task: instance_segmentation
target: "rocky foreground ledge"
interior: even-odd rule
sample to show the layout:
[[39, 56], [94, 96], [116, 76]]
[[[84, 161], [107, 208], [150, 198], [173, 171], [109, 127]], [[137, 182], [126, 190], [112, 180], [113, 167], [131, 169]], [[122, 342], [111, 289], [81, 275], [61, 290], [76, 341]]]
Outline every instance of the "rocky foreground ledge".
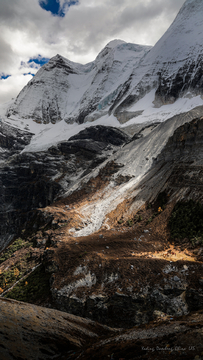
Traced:
[[82, 350], [86, 344], [91, 344], [101, 338], [118, 333], [117, 331], [93, 322], [87, 319], [83, 319], [79, 317], [62, 312], [8, 299], [0, 299], [0, 360], [20, 359], [27, 360], [61, 359], [63, 354], [68, 359], [77, 352]]
[[16, 301], [8, 299], [0, 299], [0, 360], [17, 360], [80, 359], [97, 359], [102, 360], [111, 358], [116, 360], [123, 359], [127, 360], [140, 359], [190, 359], [199, 360], [203, 358], [203, 311], [196, 312], [188, 316], [173, 320], [168, 317], [157, 319], [156, 322], [140, 327], [135, 327], [129, 330], [117, 329], [113, 329], [95, 322], [62, 312]]

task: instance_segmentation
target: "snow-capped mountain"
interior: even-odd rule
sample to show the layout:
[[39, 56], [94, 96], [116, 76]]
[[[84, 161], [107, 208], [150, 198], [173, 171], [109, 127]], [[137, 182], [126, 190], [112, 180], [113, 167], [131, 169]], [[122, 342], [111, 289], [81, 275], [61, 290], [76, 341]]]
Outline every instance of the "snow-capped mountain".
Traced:
[[9, 115], [16, 114], [23, 118], [30, 118], [38, 122], [48, 123], [50, 122], [55, 123], [61, 120], [71, 123], [75, 122], [82, 123], [88, 120], [93, 121], [102, 114], [106, 113], [113, 100], [118, 94], [122, 87], [124, 82], [129, 78], [133, 66], [139, 63], [140, 59], [149, 51], [150, 47], [131, 44], [118, 40], [114, 40], [108, 44], [99, 54], [94, 62], [84, 65], [73, 63], [61, 56], [57, 55], [41, 68], [36, 75], [19, 94], [14, 104], [9, 110]]
[[[12, 106], [8, 109], [8, 116], [29, 119], [42, 123], [55, 123], [61, 120], [71, 123], [76, 122], [80, 124], [89, 121], [93, 121], [107, 114], [114, 114], [121, 123], [137, 117], [136, 122], [143, 122], [139, 117], [146, 108], [146, 103], [149, 102], [149, 96], [138, 108], [136, 103], [151, 91], [150, 99], [151, 107], [174, 103], [180, 97], [188, 97], [202, 95], [203, 80], [202, 75], [203, 64], [202, 60], [203, 48], [202, 42], [203, 32], [203, 2], [199, 0], [187, 0], [179, 12], [173, 23], [154, 47], [129, 44], [119, 40], [115, 40], [106, 45], [93, 62], [85, 65], [77, 64], [70, 61], [61, 56], [57, 55], [41, 68], [35, 76], [20, 93]], [[202, 105], [201, 98], [195, 105]], [[180, 111], [176, 108], [175, 115]], [[183, 111], [190, 110], [184, 107]]]
[[127, 81], [125, 86], [127, 90], [125, 96], [121, 93], [116, 99], [112, 109], [116, 109], [117, 113], [124, 108], [130, 109], [130, 107], [152, 89], [155, 89], [155, 104], [158, 106], [176, 101], [180, 97], [184, 96], [189, 91], [196, 95], [202, 94], [203, 79], [202, 77], [203, 61], [202, 63], [203, 46], [202, 42], [203, 38], [203, 2], [200, 0], [187, 0], [182, 7], [172, 24], [163, 36], [140, 62], [139, 67], [135, 67], [131, 76]]

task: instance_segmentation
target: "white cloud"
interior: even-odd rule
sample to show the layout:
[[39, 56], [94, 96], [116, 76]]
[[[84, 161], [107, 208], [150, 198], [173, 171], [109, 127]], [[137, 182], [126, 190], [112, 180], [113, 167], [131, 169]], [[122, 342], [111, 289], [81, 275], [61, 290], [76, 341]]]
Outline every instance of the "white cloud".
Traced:
[[[20, 89], [28, 79], [22, 75], [20, 64], [40, 54], [44, 57], [50, 58], [58, 53], [68, 58], [73, 61], [84, 63], [94, 60], [98, 53], [107, 43], [115, 38], [119, 38], [127, 42], [129, 42], [153, 45], [161, 36], [171, 23], [184, 1], [184, 0], [99, 0], [80, 0], [78, 5], [69, 7], [65, 17], [54, 16], [40, 7], [38, 0], [8, 0], [10, 1], [0, 0], [0, 73], [13, 75], [5, 80], [0, 80], [0, 103], [10, 98], [17, 95]], [[60, 0], [61, 8], [68, 0]]]
[[20, 74], [18, 75], [14, 75], [4, 80], [5, 79], [0, 80], [0, 95], [1, 103], [2, 103], [6, 102], [12, 98], [15, 98], [16, 96], [21, 90], [28, 82], [32, 77], [33, 76], [29, 75], [24, 76]]

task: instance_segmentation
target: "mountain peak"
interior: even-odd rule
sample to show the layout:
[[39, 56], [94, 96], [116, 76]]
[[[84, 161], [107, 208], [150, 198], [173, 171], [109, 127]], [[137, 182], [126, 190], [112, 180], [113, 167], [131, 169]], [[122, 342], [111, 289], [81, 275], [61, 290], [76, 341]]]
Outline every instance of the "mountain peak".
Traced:
[[193, 9], [195, 10], [197, 6], [198, 8], [199, 4], [201, 6], [203, 5], [202, 0], [186, 0], [182, 7], [181, 8], [179, 12], [179, 13], [183, 11], [186, 8], [190, 7], [190, 10]]
[[170, 27], [156, 44], [150, 52], [150, 61], [162, 62], [175, 61], [175, 62], [183, 60], [188, 57], [196, 55], [203, 51], [202, 37], [203, 29], [203, 0], [187, 0], [183, 5]]
[[113, 48], [114, 48], [118, 46], [127, 43], [125, 41], [118, 39], [116, 39], [111, 41], [104, 47]]
[[153, 48], [129, 43], [119, 39], [112, 40], [103, 48], [92, 63], [83, 65], [72, 62], [57, 53], [36, 75], [34, 79], [25, 87], [9, 110], [10, 115], [17, 115], [21, 118], [30, 118], [42, 123], [55, 123], [63, 119], [68, 123], [93, 121], [112, 113], [121, 121], [125, 122], [137, 116], [146, 106], [143, 102], [137, 107], [136, 103], [148, 93], [153, 93], [152, 103], [158, 106], [175, 102], [179, 97], [183, 97], [188, 91], [196, 95], [203, 95], [203, 62], [202, 58], [203, 52], [202, 36], [203, 32], [203, 0], [186, 0], [172, 24], [162, 37]]

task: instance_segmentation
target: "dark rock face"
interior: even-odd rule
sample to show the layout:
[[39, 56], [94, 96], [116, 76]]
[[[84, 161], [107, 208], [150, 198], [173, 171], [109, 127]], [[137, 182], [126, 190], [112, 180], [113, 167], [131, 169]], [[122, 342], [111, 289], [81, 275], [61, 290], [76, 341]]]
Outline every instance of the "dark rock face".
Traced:
[[[29, 221], [31, 214], [30, 212], [39, 207], [44, 207], [50, 204], [60, 189], [60, 185], [53, 181], [51, 181], [51, 176], [54, 172], [54, 168], [50, 168], [50, 159], [45, 157], [42, 162], [38, 161], [39, 155], [38, 156], [22, 154], [23, 155], [18, 155], [5, 166], [0, 169], [0, 212], [1, 216], [0, 227], [0, 236], [1, 240], [0, 245], [1, 250], [6, 245], [7, 245], [11, 238], [20, 233], [25, 222]], [[53, 166], [53, 161], [51, 161], [51, 162]]]
[[[0, 249], [2, 249], [11, 241], [14, 236], [18, 235], [29, 219], [32, 215], [32, 212], [38, 208], [42, 208], [51, 204], [57, 196], [61, 196], [77, 179], [87, 174], [94, 168], [104, 161], [116, 149], [124, 143], [129, 140], [129, 137], [119, 130], [109, 127], [100, 126], [96, 128], [92, 127], [84, 131], [67, 141], [50, 148], [47, 152], [31, 153], [18, 153], [30, 141], [32, 134], [25, 134], [19, 131], [15, 134], [7, 135], [0, 137], [1, 146], [5, 148], [5, 153], [3, 152], [2, 158], [8, 158], [1, 163], [0, 174], [0, 212], [1, 216], [0, 223]], [[17, 155], [12, 156], [13, 152]]]
[[109, 127], [110, 126], [107, 127], [100, 125], [96, 126], [94, 126], [87, 128], [76, 135], [70, 138], [69, 141], [73, 140], [86, 139], [90, 139], [94, 141], [100, 142], [107, 146], [108, 144], [112, 145], [119, 146], [123, 145], [125, 142], [129, 141], [130, 137], [117, 128]]
[[55, 69], [63, 69], [63, 70], [67, 75], [71, 74], [75, 74], [77, 72], [74, 69], [74, 68], [67, 64], [67, 63], [63, 57], [60, 55], [58, 54], [48, 62], [49, 63], [45, 65], [45, 70], [48, 71]]
[[186, 162], [191, 164], [192, 163], [196, 164], [200, 161], [202, 164], [203, 156], [202, 150], [203, 132], [203, 118], [198, 118], [193, 120], [189, 123], [186, 123], [178, 128], [174, 133], [172, 137], [170, 137], [166, 146], [159, 156], [158, 160], [164, 160], [166, 161], [171, 160], [175, 161], [176, 160]]
[[60, 143], [57, 147], [61, 153], [65, 155], [72, 154], [76, 154], [85, 158], [86, 157], [90, 159], [94, 158], [96, 153], [101, 155], [103, 151], [108, 151], [113, 149], [113, 146], [120, 146], [129, 141], [130, 137], [121, 131], [115, 128], [111, 127], [99, 126], [90, 127], [82, 131], [69, 139], [69, 141]]
[[159, 81], [155, 96], [155, 101], [163, 103], [170, 103], [176, 101], [180, 97], [186, 93], [188, 90], [197, 95], [203, 95], [203, 78], [202, 73], [203, 65], [202, 56], [199, 56], [197, 62], [192, 62], [188, 61], [182, 68], [181, 67], [175, 76], [169, 77], [164, 72], [159, 74]]
[[14, 128], [4, 123], [0, 123], [0, 148], [2, 148], [2, 150], [0, 153], [0, 159], [9, 158], [7, 157], [17, 153], [22, 150], [28, 144], [29, 144], [33, 134], [27, 131], [19, 130], [21, 129]]
[[179, 288], [170, 289], [167, 294], [163, 289], [152, 288], [148, 290], [147, 294], [137, 293], [133, 295], [128, 295], [116, 293], [110, 297], [99, 295], [93, 295], [86, 298], [80, 299], [75, 296], [59, 296], [56, 291], [52, 290], [52, 294], [58, 309], [77, 315], [94, 320], [112, 327], [130, 328], [139, 325], [147, 323], [155, 318], [155, 312], [158, 311], [171, 316], [180, 316], [188, 313], [188, 310], [193, 311], [197, 309], [202, 309], [203, 304], [202, 295], [198, 291], [190, 289], [187, 290]]

